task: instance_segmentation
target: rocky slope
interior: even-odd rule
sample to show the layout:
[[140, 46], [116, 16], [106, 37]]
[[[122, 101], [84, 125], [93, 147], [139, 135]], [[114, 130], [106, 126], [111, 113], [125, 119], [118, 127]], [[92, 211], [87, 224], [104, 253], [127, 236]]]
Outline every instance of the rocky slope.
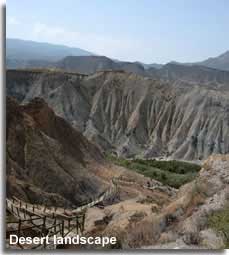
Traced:
[[216, 57], [209, 58], [203, 61], [198, 63], [199, 65], [203, 65], [208, 67], [224, 70], [229, 70], [229, 51], [226, 51], [226, 52]]
[[158, 77], [163, 80], [171, 81], [175, 81], [179, 80], [187, 82], [196, 83], [202, 85], [207, 85], [216, 83], [223, 84], [228, 84], [229, 82], [229, 72], [227, 71], [219, 70], [199, 65], [190, 65], [190, 66], [174, 63], [168, 63], [161, 68], [157, 70], [154, 69], [156, 68], [148, 68], [147, 73], [152, 77]]
[[99, 165], [102, 169], [103, 156], [99, 151], [97, 147], [89, 142], [78, 132], [73, 129], [65, 120], [55, 115], [51, 108], [41, 99], [36, 98], [26, 105], [20, 106], [13, 98], [7, 98], [6, 113], [6, 143], [7, 197], [15, 196], [23, 200], [43, 204], [65, 206], [76, 206], [89, 198], [93, 197], [104, 191], [108, 184], [99, 174]]
[[[86, 74], [91, 74], [100, 71], [104, 71], [111, 70], [115, 71], [120, 70], [137, 74], [146, 77], [150, 77], [172, 82], [178, 80], [203, 84], [216, 83], [228, 83], [229, 79], [229, 73], [227, 69], [220, 70], [213, 65], [206, 66], [204, 62], [189, 64], [174, 62], [159, 66], [152, 65], [148, 65], [138, 62], [116, 61], [105, 56], [94, 56], [90, 55], [82, 56], [73, 56], [71, 54], [56, 61], [51, 58], [31, 59], [20, 59], [9, 57], [6, 58], [6, 62], [7, 68], [33, 68], [31, 69], [41, 68], [60, 69], [69, 72], [76, 72]], [[219, 58], [219, 63], [222, 58], [222, 60], [227, 61], [228, 54], [226, 53]]]
[[[164, 208], [164, 212], [160, 218], [166, 222], [158, 240], [160, 242], [168, 243], [173, 242], [174, 248], [178, 246], [182, 243], [186, 245], [186, 248], [196, 246], [199, 248], [216, 249], [221, 249], [228, 247], [229, 237], [229, 223], [224, 215], [224, 219], [218, 217], [214, 228], [212, 228], [209, 219], [218, 212], [225, 212], [225, 216], [229, 214], [229, 155], [213, 155], [205, 161], [198, 177], [191, 183], [185, 185], [179, 190], [176, 200]], [[223, 219], [225, 231], [218, 231], [217, 228], [222, 224]]]
[[56, 67], [66, 71], [82, 73], [87, 74], [91, 74], [97, 72], [95, 71], [110, 70], [122, 70], [139, 74], [144, 75], [145, 73], [144, 67], [140, 64], [135, 62], [134, 63], [128, 62], [119, 61], [119, 62], [115, 61], [104, 56], [69, 56], [56, 63]]
[[227, 78], [209, 81], [205, 79], [200, 83], [189, 82], [177, 79], [171, 82], [148, 78], [121, 71], [112, 71], [100, 72], [87, 76], [61, 72], [41, 71], [17, 71], [9, 70], [6, 77], [7, 89], [7, 94], [16, 97], [22, 102], [27, 102], [37, 96], [44, 98], [58, 115], [66, 119], [75, 127], [85, 134], [87, 138], [97, 144], [104, 151], [114, 151], [120, 155], [128, 157], [138, 155], [148, 158], [162, 156], [189, 160], [202, 159], [213, 153], [229, 153], [229, 105], [228, 101], [229, 95], [229, 88]]
[[215, 57], [211, 57], [205, 60], [198, 62], [188, 63], [184, 63], [173, 61], [169, 63], [171, 63], [184, 66], [200, 66], [215, 69], [227, 71], [229, 71], [229, 51], [227, 51], [222, 54], [219, 54], [221, 55]]
[[100, 71], [112, 70], [115, 71], [120, 70], [137, 74], [145, 77], [149, 77], [171, 82], [179, 80], [189, 82], [202, 84], [221, 83], [229, 83], [229, 72], [227, 71], [219, 70], [199, 64], [187, 65], [176, 63], [169, 63], [164, 65], [159, 68], [156, 68], [153, 66], [146, 68], [141, 63], [135, 62], [127, 62], [121, 61], [117, 62], [104, 56], [69, 56], [52, 65], [47, 65], [48, 68], [52, 66], [70, 72], [75, 72], [87, 74], [91, 74]]
[[[137, 183], [140, 180], [136, 179], [134, 185], [118, 183], [118, 188], [121, 189], [125, 186], [126, 192], [128, 187], [138, 192], [132, 198], [128, 198], [118, 203], [101, 208], [90, 208], [87, 213], [86, 220], [86, 235], [93, 236], [117, 236], [118, 242], [115, 248], [129, 249], [132, 248], [157, 249], [222, 249], [229, 246], [229, 224], [228, 220], [229, 206], [229, 155], [215, 155], [208, 158], [205, 162], [196, 180], [183, 186], [177, 191], [173, 192], [162, 189], [152, 189], [147, 191], [147, 189], [139, 189]], [[215, 216], [215, 226], [210, 224], [211, 218]], [[223, 212], [223, 217], [218, 216]]]

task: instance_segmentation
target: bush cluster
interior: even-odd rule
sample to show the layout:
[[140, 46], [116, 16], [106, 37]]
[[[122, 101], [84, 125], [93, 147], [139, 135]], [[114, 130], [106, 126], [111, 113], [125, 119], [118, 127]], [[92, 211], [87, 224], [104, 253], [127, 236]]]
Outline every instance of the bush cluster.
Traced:
[[225, 242], [225, 246], [224, 248], [228, 249], [229, 247], [229, 207], [227, 207], [224, 209], [219, 211], [212, 214], [208, 219], [208, 226], [213, 229], [219, 233], [224, 236]]
[[116, 164], [127, 168], [135, 171], [142, 174], [147, 177], [158, 180], [164, 184], [175, 188], [179, 188], [182, 185], [193, 180], [199, 171], [201, 167], [199, 165], [175, 160], [168, 161], [150, 160], [139, 159], [129, 160], [123, 158], [119, 158], [109, 155], [108, 158], [110, 161]]

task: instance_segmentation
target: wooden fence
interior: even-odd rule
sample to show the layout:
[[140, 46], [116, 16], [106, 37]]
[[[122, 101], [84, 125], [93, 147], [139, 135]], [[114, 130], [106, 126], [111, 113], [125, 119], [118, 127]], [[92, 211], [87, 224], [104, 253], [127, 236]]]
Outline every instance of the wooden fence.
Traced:
[[[48, 215], [41, 215], [35, 212], [37, 207], [37, 205], [33, 205], [31, 210], [31, 205], [21, 201], [15, 198], [11, 200], [6, 198], [6, 207], [9, 213], [10, 213], [18, 220], [14, 221], [7, 221], [6, 240], [10, 234], [16, 234], [18, 237], [23, 236], [28, 236], [29, 232], [31, 237], [31, 232], [35, 233], [39, 237], [43, 237], [48, 235], [49, 239], [55, 235], [64, 237], [68, 235], [70, 232], [74, 232], [78, 234], [82, 234], [84, 230], [85, 218], [85, 213], [76, 215], [71, 217], [66, 216], [62, 217], [59, 215], [55, 215], [55, 212]], [[37, 249], [43, 245], [38, 245], [36, 246], [30, 247], [30, 249]], [[43, 248], [46, 248], [46, 243], [44, 243]], [[44, 211], [43, 207], [38, 209]], [[23, 246], [19, 245], [22, 250]]]

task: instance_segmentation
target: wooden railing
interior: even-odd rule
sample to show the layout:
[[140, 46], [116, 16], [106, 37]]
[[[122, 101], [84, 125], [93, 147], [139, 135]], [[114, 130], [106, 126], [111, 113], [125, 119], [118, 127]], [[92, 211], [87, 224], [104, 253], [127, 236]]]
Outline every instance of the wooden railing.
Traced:
[[[33, 204], [27, 203], [13, 196], [11, 199], [6, 199], [6, 207], [9, 213], [13, 215], [18, 221], [12, 222], [7, 222], [7, 227], [6, 236], [8, 237], [11, 233], [15, 233], [19, 236], [23, 235], [25, 231], [34, 230], [39, 236], [50, 235], [48, 236], [59, 235], [65, 237], [70, 233], [74, 231], [78, 234], [82, 234], [84, 232], [85, 218], [86, 209], [91, 207], [106, 200], [113, 199], [117, 192], [117, 185], [113, 177], [110, 188], [91, 201], [75, 209], [70, 209], [54, 207], [48, 207], [44, 205]], [[10, 224], [14, 224], [14, 229], [10, 230], [9, 227]], [[32, 247], [37, 249], [40, 246]], [[70, 215], [66, 214], [70, 211]], [[33, 223], [37, 220], [37, 224]]]
[[[70, 217], [66, 215], [61, 216], [54, 213], [44, 215], [37, 213], [35, 208], [39, 207], [43, 212], [44, 210], [41, 206], [28, 204], [14, 197], [15, 198], [10, 199], [6, 199], [6, 207], [9, 213], [11, 213], [18, 221], [8, 221], [7, 223], [6, 238], [9, 238], [9, 235], [13, 233], [21, 236], [28, 235], [28, 231], [34, 231], [38, 237], [49, 236], [49, 238], [55, 235], [58, 235], [63, 237], [67, 236], [70, 232], [74, 232], [78, 234], [82, 234], [84, 230], [85, 218], [85, 213], [76, 215]], [[38, 245], [29, 248], [36, 249], [42, 245]], [[46, 248], [46, 243], [44, 243], [43, 248]], [[14, 229], [10, 229], [10, 224], [11, 226]], [[22, 250], [23, 246], [19, 245]]]
[[[81, 235], [84, 231], [85, 219], [85, 214], [87, 209], [107, 200], [113, 200], [117, 193], [117, 185], [119, 184], [141, 186], [142, 188], [154, 190], [155, 189], [160, 189], [161, 184], [156, 182], [151, 186], [140, 184], [132, 180], [126, 180], [120, 176], [112, 178], [111, 186], [107, 190], [103, 192], [96, 198], [87, 203], [85, 203], [81, 206], [75, 209], [69, 209], [57, 207], [48, 207], [44, 205], [33, 204], [27, 203], [13, 196], [11, 199], [6, 199], [6, 207], [9, 213], [10, 213], [18, 220], [14, 222], [7, 222], [7, 226], [14, 224], [14, 229], [7, 228], [6, 234], [7, 238], [11, 233], [17, 233], [18, 236], [24, 235], [26, 231], [33, 230], [40, 236], [47, 236], [51, 237], [57, 235], [64, 237], [68, 235], [69, 233], [74, 232]], [[40, 245], [32, 248], [33, 249], [40, 247]], [[44, 248], [46, 248], [46, 244], [44, 244]]]

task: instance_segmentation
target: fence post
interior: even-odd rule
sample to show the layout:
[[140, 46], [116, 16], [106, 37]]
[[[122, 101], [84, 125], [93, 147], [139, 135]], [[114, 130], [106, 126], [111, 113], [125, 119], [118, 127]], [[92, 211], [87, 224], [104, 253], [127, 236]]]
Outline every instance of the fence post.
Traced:
[[56, 234], [56, 218], [55, 216], [54, 223], [54, 231]]
[[11, 204], [11, 209], [13, 214], [14, 213], [13, 206], [13, 204]]
[[32, 209], [34, 213], [34, 203], [33, 205], [33, 208]]
[[23, 209], [24, 215], [24, 219], [26, 219], [26, 215], [24, 207]]
[[31, 224], [32, 224], [32, 217], [30, 213], [29, 216]]
[[19, 219], [18, 226], [18, 238], [20, 236], [21, 226], [21, 219]]
[[20, 216], [18, 207], [15, 209], [17, 209], [17, 213], [18, 217]]
[[68, 222], [68, 231], [70, 231], [70, 225], [71, 219], [69, 217]]
[[46, 216], [44, 216], [43, 219], [43, 226], [45, 229], [46, 220]]
[[79, 232], [79, 226], [78, 217], [76, 215], [76, 225], [77, 235]]
[[62, 234], [62, 223], [59, 223], [58, 226], [59, 228], [59, 232], [61, 236]]
[[82, 225], [83, 223], [82, 228], [82, 233], [84, 231], [85, 219], [85, 214], [83, 214], [83, 218]]
[[62, 220], [62, 237], [64, 237], [64, 220]]
[[46, 239], [44, 239], [44, 249], [46, 249]]

